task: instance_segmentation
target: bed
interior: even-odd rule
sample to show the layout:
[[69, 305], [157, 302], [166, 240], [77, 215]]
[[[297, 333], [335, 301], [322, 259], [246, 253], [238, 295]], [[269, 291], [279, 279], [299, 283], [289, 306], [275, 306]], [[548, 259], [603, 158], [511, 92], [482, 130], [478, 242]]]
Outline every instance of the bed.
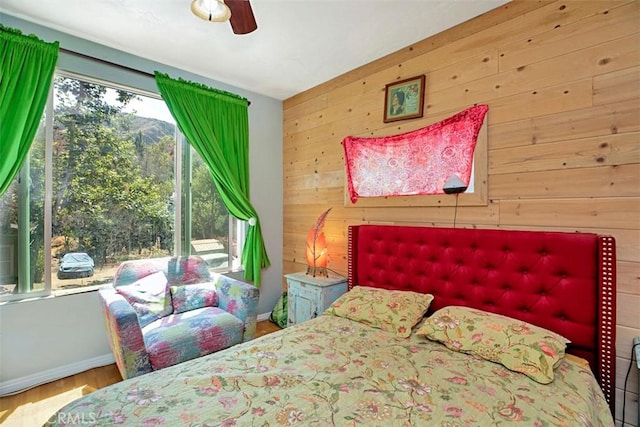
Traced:
[[578, 425], [613, 426], [615, 357], [615, 242], [611, 237], [594, 234], [441, 228], [382, 225], [349, 226], [348, 249], [348, 292], [317, 318], [207, 356], [111, 385], [66, 405], [50, 418], [48, 425], [84, 425], [199, 426], [329, 426], [381, 425], [390, 426]]

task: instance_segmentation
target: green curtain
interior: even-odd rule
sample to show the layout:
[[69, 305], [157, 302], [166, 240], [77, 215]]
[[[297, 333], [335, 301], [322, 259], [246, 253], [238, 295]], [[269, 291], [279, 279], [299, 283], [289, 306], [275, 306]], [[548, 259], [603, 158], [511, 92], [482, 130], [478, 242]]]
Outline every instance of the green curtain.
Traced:
[[26, 37], [18, 30], [0, 25], [0, 196], [5, 193], [20, 169], [27, 155], [43, 114], [58, 56], [59, 47], [58, 42], [46, 43], [31, 35]]
[[249, 221], [250, 226], [242, 253], [241, 261], [244, 268], [244, 276], [246, 280], [253, 281], [256, 286], [260, 285], [261, 269], [270, 265], [264, 244], [259, 219], [249, 199], [248, 124], [248, 100], [237, 95], [180, 79], [171, 79], [168, 75], [155, 72], [156, 82], [161, 94], [180, 130], [208, 166], [217, 189], [229, 213], [240, 220]]

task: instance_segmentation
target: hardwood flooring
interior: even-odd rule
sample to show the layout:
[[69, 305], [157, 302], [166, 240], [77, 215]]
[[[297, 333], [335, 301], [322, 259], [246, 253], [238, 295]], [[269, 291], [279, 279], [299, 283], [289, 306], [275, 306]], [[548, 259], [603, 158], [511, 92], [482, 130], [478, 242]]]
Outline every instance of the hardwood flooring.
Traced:
[[[121, 376], [115, 364], [96, 368], [68, 377], [32, 388], [17, 394], [0, 398], [0, 425], [8, 427], [28, 427], [41, 426], [59, 409], [66, 404], [82, 396], [114, 383], [121, 381]], [[281, 329], [277, 325], [267, 320], [258, 322], [257, 329], [257, 336], [261, 336]]]
[[257, 322], [256, 335], [258, 337], [277, 331], [281, 330], [281, 329], [278, 325], [268, 320]]

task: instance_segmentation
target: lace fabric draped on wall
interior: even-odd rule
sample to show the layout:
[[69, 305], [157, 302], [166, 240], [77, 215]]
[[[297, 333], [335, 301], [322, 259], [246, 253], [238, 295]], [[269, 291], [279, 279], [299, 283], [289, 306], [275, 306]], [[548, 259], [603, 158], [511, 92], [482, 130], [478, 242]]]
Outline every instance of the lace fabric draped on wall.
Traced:
[[414, 131], [391, 136], [367, 138], [348, 136], [342, 142], [345, 153], [346, 171], [349, 195], [352, 203], [356, 203], [359, 197], [374, 197], [414, 195], [443, 194], [443, 184], [454, 173], [468, 186], [471, 174], [474, 151], [478, 135], [488, 109], [488, 105], [478, 105], [464, 110], [444, 120]]

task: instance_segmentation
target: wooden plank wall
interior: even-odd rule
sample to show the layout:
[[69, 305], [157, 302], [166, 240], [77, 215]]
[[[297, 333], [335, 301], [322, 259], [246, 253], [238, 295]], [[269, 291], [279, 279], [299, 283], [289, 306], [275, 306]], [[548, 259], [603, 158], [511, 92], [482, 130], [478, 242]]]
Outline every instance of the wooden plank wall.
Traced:
[[[631, 354], [632, 338], [640, 334], [640, 14], [638, 1], [516, 1], [397, 52], [284, 101], [284, 274], [304, 269], [305, 234], [325, 208], [333, 207], [325, 226], [331, 257], [329, 268], [346, 274], [346, 233], [348, 224], [367, 223], [415, 224], [452, 226], [453, 206], [403, 207], [371, 207], [345, 206], [342, 139], [347, 135], [370, 136], [389, 135], [421, 128], [479, 102], [488, 104], [488, 205], [458, 207], [456, 226], [465, 227], [595, 232], [616, 236], [618, 261], [616, 419], [622, 419], [623, 386]], [[383, 118], [384, 84], [426, 73], [425, 117], [385, 124]], [[637, 425], [637, 394], [628, 391], [625, 413], [629, 425]], [[627, 389], [637, 390], [637, 372], [633, 369]]]

